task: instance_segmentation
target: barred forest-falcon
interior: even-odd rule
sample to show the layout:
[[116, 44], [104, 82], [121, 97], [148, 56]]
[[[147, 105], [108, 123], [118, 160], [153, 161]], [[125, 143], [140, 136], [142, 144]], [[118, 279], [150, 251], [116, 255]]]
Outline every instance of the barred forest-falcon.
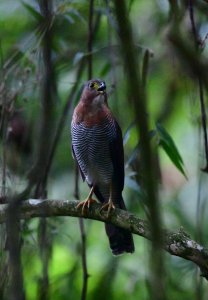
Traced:
[[[78, 207], [81, 207], [83, 214], [85, 209], [90, 207], [91, 202], [96, 201], [92, 198], [93, 192], [103, 205], [100, 210], [107, 209], [109, 214], [111, 210], [117, 207], [121, 209], [126, 210], [122, 195], [124, 184], [124, 160], [123, 143], [121, 130], [117, 122], [111, 112], [108, 106], [105, 82], [98, 79], [87, 81], [84, 87], [78, 104], [74, 110], [71, 126], [72, 148], [73, 155], [78, 164], [83, 181], [85, 179], [91, 190], [86, 200], [79, 203]], [[105, 227], [109, 239], [111, 250], [114, 255], [118, 255], [124, 252], [134, 253], [134, 244], [132, 234], [128, 231], [106, 222]]]

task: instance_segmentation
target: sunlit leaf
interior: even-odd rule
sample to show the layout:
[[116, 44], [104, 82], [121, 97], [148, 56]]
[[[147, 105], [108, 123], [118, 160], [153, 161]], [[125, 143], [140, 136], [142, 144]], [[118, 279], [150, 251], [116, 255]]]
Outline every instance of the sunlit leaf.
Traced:
[[185, 175], [184, 164], [182, 158], [172, 138], [169, 134], [161, 124], [157, 123], [156, 127], [159, 140], [159, 144], [166, 153], [178, 170], [187, 178], [186, 173]]
[[78, 64], [85, 55], [83, 52], [77, 52], [75, 55], [74, 59], [73, 60], [73, 65], [74, 65]]
[[71, 14], [65, 14], [64, 17], [70, 24], [74, 24], [74, 19], [69, 15]]
[[140, 188], [137, 182], [135, 182], [137, 181], [128, 176], [125, 177], [125, 182], [126, 186], [127, 186], [131, 189], [137, 192], [140, 192]]
[[130, 136], [131, 130], [134, 126], [135, 128], [135, 121], [131, 123], [128, 127], [125, 133], [124, 132], [123, 141], [124, 146], [128, 141]]

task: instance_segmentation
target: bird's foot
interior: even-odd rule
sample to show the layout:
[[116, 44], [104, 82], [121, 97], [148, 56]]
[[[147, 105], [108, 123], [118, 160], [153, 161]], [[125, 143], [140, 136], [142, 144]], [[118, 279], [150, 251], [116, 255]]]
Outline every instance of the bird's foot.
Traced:
[[107, 217], [109, 217], [111, 211], [114, 210], [115, 210], [115, 206], [112, 201], [113, 200], [109, 200], [108, 202], [103, 205], [102, 206], [100, 210], [100, 214], [102, 210], [106, 210], [107, 208]]
[[90, 197], [89, 197], [85, 200], [80, 202], [76, 207], [77, 209], [81, 207], [82, 207], [82, 215], [84, 215], [84, 212], [86, 208], [89, 210], [91, 204], [97, 202], [96, 200]]

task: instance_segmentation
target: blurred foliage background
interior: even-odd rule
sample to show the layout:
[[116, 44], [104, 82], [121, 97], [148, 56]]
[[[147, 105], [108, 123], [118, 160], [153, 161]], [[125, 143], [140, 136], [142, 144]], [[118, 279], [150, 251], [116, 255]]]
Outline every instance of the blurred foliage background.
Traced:
[[[134, 123], [135, 117], [128, 96], [128, 82], [126, 78], [126, 71], [120, 51], [117, 22], [114, 11], [114, 0], [65, 0], [51, 2], [51, 15], [50, 22], [44, 22], [39, 1], [31, 0], [0, 0], [0, 60], [1, 158], [0, 163], [1, 177], [0, 191], [2, 204], [6, 195], [22, 191], [27, 185], [28, 177], [32, 178], [30, 170], [35, 161], [40, 142], [47, 143], [48, 137], [40, 139], [39, 132], [41, 125], [41, 112], [44, 100], [42, 89], [44, 62], [42, 49], [46, 32], [50, 30], [50, 39], [51, 61], [53, 65], [53, 87], [52, 97], [55, 104], [51, 116], [51, 137], [57, 136], [58, 140], [48, 178], [47, 197], [51, 199], [73, 199], [75, 186], [75, 165], [71, 155], [70, 134], [71, 115], [79, 97], [82, 85], [89, 77], [88, 62], [92, 59], [92, 77], [105, 79], [109, 95], [109, 104], [123, 131], [125, 156], [125, 183], [124, 196], [128, 209], [142, 218], [146, 218], [144, 206], [141, 195], [140, 178], [142, 174], [140, 167], [139, 137]], [[190, 16], [190, 1], [178, 1], [164, 0], [148, 1], [126, 0], [126, 4], [132, 27], [136, 52], [142, 66], [145, 50], [150, 54], [146, 80], [146, 88], [149, 126], [152, 131], [151, 144], [158, 149], [158, 163], [159, 195], [163, 226], [172, 230], [178, 229], [181, 225], [195, 239], [206, 246], [208, 237], [207, 226], [207, 188], [208, 184], [207, 173], [201, 171], [206, 165], [201, 115], [199, 87], [191, 54], [195, 47]], [[64, 217], [47, 219], [47, 226], [42, 226], [39, 219], [22, 222], [21, 227], [22, 247], [21, 251], [26, 299], [80, 299], [83, 282], [81, 233], [78, 219]], [[135, 251], [133, 255], [112, 257], [102, 223], [86, 220], [85, 224], [88, 276], [87, 299], [150, 299], [149, 289], [151, 269], [148, 262], [149, 242], [135, 235]], [[163, 253], [165, 265], [165, 288], [168, 300], [206, 299], [208, 291], [207, 283], [200, 276], [199, 271], [192, 263]], [[197, 34], [200, 39], [198, 47], [202, 64], [202, 74], [205, 74], [208, 55], [206, 44], [208, 29], [207, 17], [208, 1], [196, 0], [194, 4], [194, 12]], [[5, 238], [4, 225], [1, 225], [0, 280], [0, 291], [1, 299], [7, 299], [7, 255], [4, 249]], [[89, 188], [80, 179], [80, 198], [85, 198]], [[42, 228], [45, 228], [44, 252], [41, 245]], [[92, 28], [90, 33], [90, 6], [93, 2]], [[175, 40], [171, 33], [174, 26], [178, 26]], [[204, 90], [205, 111], [207, 111], [207, 91]], [[177, 38], [183, 41], [177, 45]]]

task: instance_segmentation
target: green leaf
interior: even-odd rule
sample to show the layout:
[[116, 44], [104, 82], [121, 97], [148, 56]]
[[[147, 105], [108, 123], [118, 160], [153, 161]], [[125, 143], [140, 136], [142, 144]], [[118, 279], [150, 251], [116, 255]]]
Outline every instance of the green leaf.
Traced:
[[136, 123], [135, 122], [134, 120], [128, 127], [125, 133], [124, 132], [123, 141], [124, 146], [128, 141], [130, 136], [131, 130], [133, 128], [134, 128]]
[[125, 177], [125, 182], [126, 186], [127, 186], [131, 189], [137, 192], [140, 192], [141, 188], [140, 190], [140, 187], [136, 181], [137, 180], [135, 180], [128, 176]]
[[159, 140], [159, 144], [163, 149], [176, 167], [185, 177], [187, 180], [187, 176], [184, 169], [184, 164], [181, 156], [172, 138], [169, 134], [161, 124], [157, 123], [156, 125], [157, 133]]
[[103, 67], [101, 69], [100, 74], [101, 78], [107, 75], [111, 68], [111, 66], [109, 62], [105, 63]]
[[73, 60], [73, 64], [74, 66], [78, 64], [83, 58], [83, 57], [87, 55], [82, 52], [77, 52], [75, 55], [74, 59]]
[[70, 24], [74, 24], [74, 19], [69, 15], [71, 14], [65, 14], [64, 17]]
[[22, 4], [25, 8], [36, 20], [41, 21], [43, 18], [39, 11], [33, 7], [34, 6], [27, 4], [29, 3], [25, 3], [23, 0], [22, 3]]
[[77, 18], [85, 24], [87, 24], [87, 23], [84, 17], [80, 14], [78, 10], [72, 8], [71, 10], [70, 8], [70, 13], [76, 16], [77, 17], [79, 17]]

